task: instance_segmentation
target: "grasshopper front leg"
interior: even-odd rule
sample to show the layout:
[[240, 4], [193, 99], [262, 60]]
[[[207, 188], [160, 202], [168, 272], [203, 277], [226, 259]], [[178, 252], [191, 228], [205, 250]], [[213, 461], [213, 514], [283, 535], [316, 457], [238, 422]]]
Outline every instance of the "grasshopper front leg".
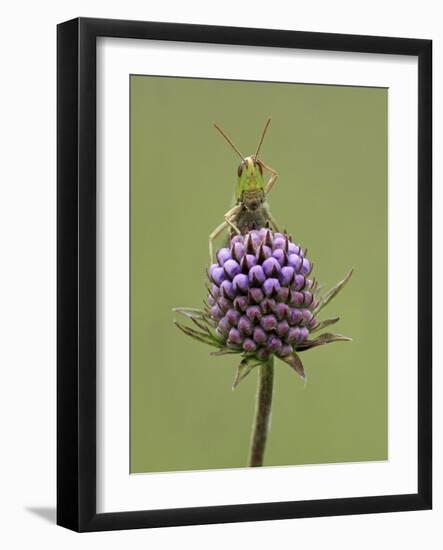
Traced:
[[236, 205], [223, 215], [225, 221], [218, 226], [213, 230], [209, 236], [209, 244], [210, 264], [213, 260], [213, 242], [228, 226], [232, 227], [237, 234], [240, 234], [240, 231], [233, 221], [238, 213], [242, 207], [241, 205]]
[[[271, 176], [264, 189], [265, 195], [268, 195], [276, 183], [278, 178], [278, 173], [272, 168], [261, 161], [264, 168], [270, 172]], [[279, 232], [278, 224], [268, 209], [267, 213], [269, 221], [275, 232]]]
[[267, 213], [269, 221], [275, 232], [280, 232], [276, 221], [272, 214], [268, 211]]
[[276, 183], [279, 175], [278, 174], [274, 169], [269, 166], [267, 166], [262, 160], [261, 162], [263, 166], [263, 167], [271, 173], [271, 176], [265, 187], [264, 191], [266, 195], [268, 195]]

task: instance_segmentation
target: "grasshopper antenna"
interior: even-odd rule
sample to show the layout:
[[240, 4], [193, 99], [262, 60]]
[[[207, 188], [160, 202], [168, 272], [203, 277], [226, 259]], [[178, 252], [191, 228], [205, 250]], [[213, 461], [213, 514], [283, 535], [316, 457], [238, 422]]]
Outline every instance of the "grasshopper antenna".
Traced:
[[262, 145], [264, 138], [271, 121], [271, 117], [269, 117], [266, 123], [261, 136], [256, 152], [255, 155], [256, 160], [258, 158], [258, 154]]
[[222, 129], [214, 122], [213, 121], [213, 125], [220, 133], [231, 146], [234, 150], [240, 157], [243, 161], [245, 160], [242, 154], [241, 153], [232, 141]]

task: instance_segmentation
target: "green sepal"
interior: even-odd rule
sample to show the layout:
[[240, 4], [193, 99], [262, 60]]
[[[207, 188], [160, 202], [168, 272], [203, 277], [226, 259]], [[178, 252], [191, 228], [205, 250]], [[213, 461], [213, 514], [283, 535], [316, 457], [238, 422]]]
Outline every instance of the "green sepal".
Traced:
[[173, 311], [193, 320], [194, 321], [199, 320], [203, 321], [214, 328], [216, 325], [214, 321], [210, 316], [208, 311], [196, 308], [185, 308], [179, 307], [177, 308], [173, 308]]
[[335, 318], [328, 319], [321, 321], [311, 329], [310, 330], [311, 335], [312, 333], [316, 332], [336, 323], [340, 320], [340, 316]]
[[241, 381], [257, 366], [258, 366], [264, 363], [258, 360], [254, 357], [244, 357], [238, 366], [235, 378], [232, 387], [234, 391]]
[[320, 299], [318, 303], [313, 312], [314, 315], [317, 315], [344, 287], [351, 277], [353, 273], [353, 269], [351, 269], [343, 280], [341, 281], [333, 288], [323, 296]]
[[193, 329], [174, 320], [174, 324], [183, 332], [187, 335], [195, 339], [196, 340], [214, 347], [221, 348], [225, 347], [223, 342], [212, 335], [205, 332], [201, 332]]
[[176, 312], [188, 317], [193, 318], [202, 318], [205, 314], [204, 310], [198, 308], [194, 308], [176, 307], [177, 308], [172, 308], [172, 311]]
[[220, 356], [234, 354], [238, 354], [242, 353], [243, 350], [241, 348], [237, 349], [230, 348], [224, 347], [226, 348], [221, 349], [218, 351], [214, 352], [210, 352], [210, 355], [213, 356]]
[[304, 369], [303, 364], [297, 353], [293, 353], [288, 355], [284, 357], [279, 357], [279, 359], [286, 363], [288, 365], [294, 370], [295, 370], [300, 377], [304, 380], [306, 380], [306, 374]]
[[339, 334], [325, 333], [312, 340], [307, 340], [297, 345], [297, 351], [300, 352], [324, 345], [334, 342], [345, 341], [352, 341], [352, 339], [348, 337]]
[[205, 324], [203, 323], [207, 322], [203, 319], [202, 321], [196, 318], [192, 317], [190, 317], [191, 322], [192, 322], [200, 329], [206, 333], [210, 336], [212, 335], [211, 331], [207, 323]]
[[[195, 308], [173, 308], [173, 312], [183, 315], [199, 328], [203, 333], [203, 334], [211, 337], [217, 341], [221, 340], [215, 331], [216, 326], [207, 312], [203, 310]], [[186, 325], [180, 325], [179, 329], [180, 328]]]

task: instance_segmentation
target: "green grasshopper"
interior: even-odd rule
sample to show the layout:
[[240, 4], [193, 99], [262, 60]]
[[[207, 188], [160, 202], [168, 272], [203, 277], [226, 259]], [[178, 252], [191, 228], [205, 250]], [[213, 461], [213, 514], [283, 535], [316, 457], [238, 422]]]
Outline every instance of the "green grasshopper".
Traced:
[[[258, 156], [261, 147], [272, 118], [268, 118], [260, 138], [255, 154], [245, 157], [243, 155], [227, 135], [217, 124], [213, 124], [242, 160], [237, 171], [238, 176], [235, 194], [235, 205], [224, 214], [224, 221], [212, 231], [209, 237], [209, 246], [210, 262], [213, 262], [213, 242], [224, 230], [230, 228], [232, 233], [244, 234], [251, 230], [271, 226], [274, 230], [278, 231], [277, 223], [270, 211], [266, 200], [268, 195], [277, 181], [278, 173], [272, 168], [264, 163]], [[264, 170], [268, 171], [271, 175], [267, 183], [265, 185], [263, 174]]]

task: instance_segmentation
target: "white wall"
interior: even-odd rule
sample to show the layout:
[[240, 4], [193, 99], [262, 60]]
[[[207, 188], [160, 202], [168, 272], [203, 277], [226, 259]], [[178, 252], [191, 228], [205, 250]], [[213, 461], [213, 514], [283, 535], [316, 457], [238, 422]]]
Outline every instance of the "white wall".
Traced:
[[[442, 540], [443, 507], [440, 475], [435, 473], [435, 507], [434, 511], [354, 517], [330, 518], [95, 534], [77, 535], [54, 525], [55, 487], [55, 48], [55, 23], [77, 16], [102, 17], [293, 29], [300, 30], [430, 38], [434, 40], [434, 152], [442, 152], [443, 44], [442, 13], [437, 0], [390, 2], [378, 0], [314, 0], [301, 2], [278, 0], [261, 4], [257, 1], [222, 0], [216, 3], [196, 0], [149, 2], [102, 0], [52, 2], [42, 0], [2, 4], [0, 110], [1, 161], [0, 242], [2, 263], [0, 269], [0, 366], [2, 377], [0, 388], [0, 543], [7, 549], [32, 547], [94, 548], [97, 543], [112, 549], [125, 545], [134, 548], [225, 548], [227, 544], [237, 548], [252, 545], [256, 548], [283, 547], [310, 548], [324, 546], [331, 548], [439, 548]], [[441, 441], [442, 406], [437, 402], [443, 386], [440, 370], [440, 345], [435, 344], [435, 461], [437, 468], [442, 464]], [[442, 160], [435, 154], [435, 213], [442, 209]], [[441, 292], [436, 287], [434, 297], [436, 311], [443, 306]], [[441, 250], [436, 260], [435, 281], [441, 276]], [[435, 334], [439, 335], [441, 313], [435, 317]], [[436, 236], [441, 235], [442, 223], [436, 220]]]

